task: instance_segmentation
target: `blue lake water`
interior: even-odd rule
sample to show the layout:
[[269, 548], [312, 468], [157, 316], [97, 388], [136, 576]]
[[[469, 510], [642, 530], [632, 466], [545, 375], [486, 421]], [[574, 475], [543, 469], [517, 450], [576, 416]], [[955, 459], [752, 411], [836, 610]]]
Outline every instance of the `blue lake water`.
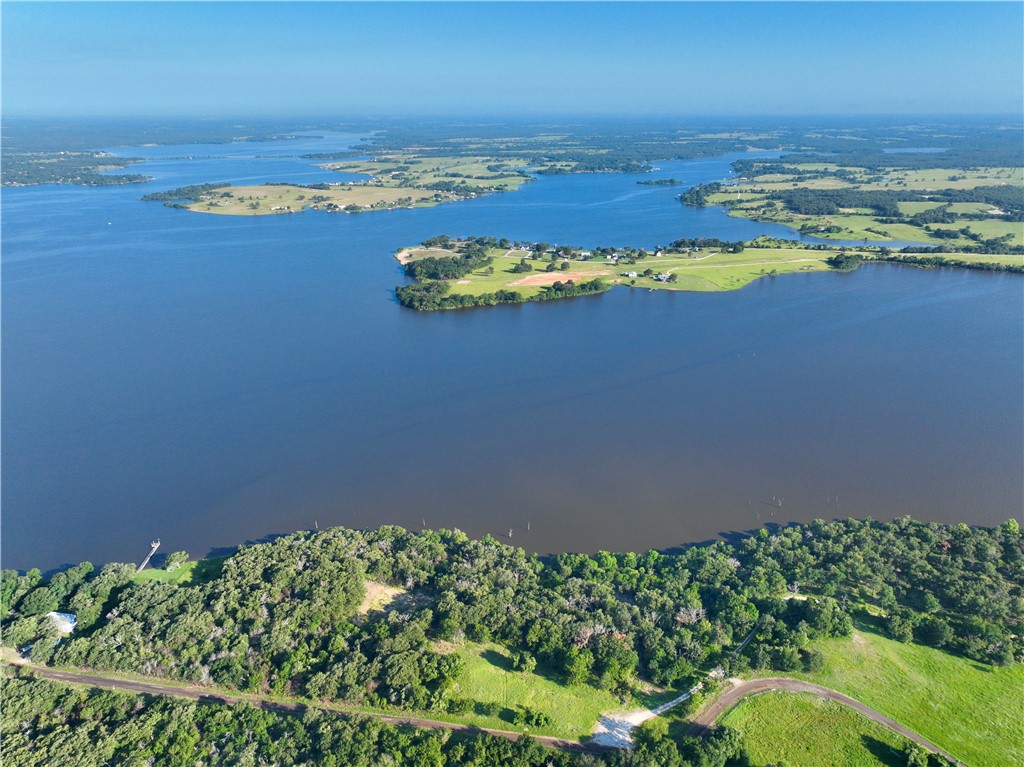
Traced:
[[[120, 154], [153, 158], [131, 170], [157, 177], [147, 184], [99, 188], [34, 187], [3, 190], [3, 563], [10, 568], [142, 558], [152, 537], [197, 555], [247, 540], [317, 525], [458, 527], [473, 535], [513, 533], [513, 542], [534, 551], [664, 548], [758, 525], [824, 517], [913, 515], [925, 519], [991, 524], [1019, 514], [1024, 456], [1024, 300], [1020, 276], [876, 265], [848, 274], [791, 274], [726, 294], [651, 293], [620, 288], [595, 298], [456, 313], [417, 314], [397, 306], [391, 290], [403, 277], [391, 253], [434, 234], [482, 234], [585, 245], [654, 245], [693, 235], [745, 240], [762, 233], [797, 237], [786, 228], [730, 218], [720, 209], [686, 209], [674, 199], [680, 188], [636, 185], [643, 175], [544, 177], [518, 191], [433, 208], [348, 215], [313, 214], [249, 218], [202, 215], [137, 200], [144, 193], [189, 183], [339, 180], [298, 154], [343, 149], [358, 137], [333, 135], [282, 142], [118, 149]], [[662, 164], [657, 175], [695, 183], [728, 177], [729, 157]]]

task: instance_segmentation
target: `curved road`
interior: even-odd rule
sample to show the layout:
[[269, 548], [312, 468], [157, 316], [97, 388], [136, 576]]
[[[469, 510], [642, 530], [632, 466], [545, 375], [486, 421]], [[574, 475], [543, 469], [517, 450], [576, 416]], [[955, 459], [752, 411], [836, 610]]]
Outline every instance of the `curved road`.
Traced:
[[691, 732], [695, 733], [711, 727], [726, 712], [746, 697], [772, 691], [781, 691], [812, 694], [848, 706], [869, 719], [890, 729], [931, 751], [941, 755], [955, 764], [965, 767], [962, 762], [931, 742], [870, 707], [853, 698], [828, 688], [801, 680], [788, 678], [764, 678], [744, 681], [726, 690], [715, 700], [692, 717]]

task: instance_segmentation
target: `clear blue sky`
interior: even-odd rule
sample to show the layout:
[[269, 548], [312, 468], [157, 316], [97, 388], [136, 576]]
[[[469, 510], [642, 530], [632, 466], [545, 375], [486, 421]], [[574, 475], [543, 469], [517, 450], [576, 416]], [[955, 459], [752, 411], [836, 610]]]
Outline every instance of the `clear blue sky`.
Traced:
[[328, 116], [579, 114], [727, 115], [794, 114], [1020, 113], [1024, 107], [1024, 5], [1020, 3], [449, 3], [2, 3], [3, 109], [8, 116], [144, 115], [237, 116], [322, 115]]

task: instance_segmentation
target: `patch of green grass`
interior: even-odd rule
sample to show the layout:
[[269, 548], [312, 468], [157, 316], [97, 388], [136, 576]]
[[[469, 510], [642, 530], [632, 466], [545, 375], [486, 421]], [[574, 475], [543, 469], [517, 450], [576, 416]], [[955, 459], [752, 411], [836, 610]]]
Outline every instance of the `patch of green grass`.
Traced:
[[880, 635], [870, 623], [858, 620], [853, 638], [819, 640], [813, 644], [825, 654], [825, 668], [819, 673], [799, 676], [847, 694], [876, 709], [933, 742], [973, 767], [1010, 767], [1024, 763], [1024, 664], [1003, 668], [993, 667], [917, 644], [903, 644]]
[[791, 767], [905, 767], [902, 751], [908, 741], [897, 734], [842, 705], [807, 694], [773, 692], [746, 698], [723, 717], [721, 723], [739, 731], [753, 767], [782, 763]]
[[223, 564], [228, 557], [213, 557], [183, 564], [173, 572], [155, 568], [150, 568], [135, 574], [132, 582], [139, 584], [151, 581], [180, 585], [189, 585], [209, 582], [219, 577]]
[[[532, 673], [512, 671], [508, 649], [492, 644], [468, 644], [455, 650], [465, 661], [465, 668], [453, 696], [473, 701], [475, 708], [471, 714], [438, 717], [433, 711], [429, 717], [498, 729], [519, 730], [510, 720], [514, 709], [523, 707], [546, 714], [553, 721], [549, 727], [531, 728], [531, 732], [577, 739], [589, 736], [602, 713], [622, 709], [622, 704], [609, 692], [598, 690], [588, 685], [567, 686], [546, 673], [542, 666]], [[501, 706], [502, 712], [496, 717], [482, 714], [480, 704], [494, 703]]]
[[945, 225], [941, 224], [933, 225], [933, 229], [951, 229], [957, 231], [968, 226], [974, 232], [986, 239], [996, 238], [1009, 234], [1012, 238], [1009, 244], [1024, 244], [1024, 223], [1007, 221], [996, 218], [991, 218], [986, 220], [960, 221], [955, 224]]
[[150, 581], [157, 581], [165, 583], [183, 585], [191, 582], [194, 569], [198, 563], [196, 562], [189, 562], [179, 567], [171, 573], [162, 569], [150, 568], [136, 573], [133, 579], [133, 583], [140, 584]]

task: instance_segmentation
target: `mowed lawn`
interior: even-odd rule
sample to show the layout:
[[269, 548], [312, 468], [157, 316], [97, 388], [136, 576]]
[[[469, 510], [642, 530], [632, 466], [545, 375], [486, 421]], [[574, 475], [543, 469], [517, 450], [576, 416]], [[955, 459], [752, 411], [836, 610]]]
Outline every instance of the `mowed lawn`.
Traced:
[[859, 622], [852, 638], [820, 640], [814, 643], [826, 656], [826, 666], [821, 673], [797, 675], [851, 696], [876, 709], [943, 748], [972, 767], [1011, 767], [1024, 764], [1024, 664], [1003, 668], [990, 666], [917, 644], [902, 644], [878, 634], [871, 626]]
[[783, 764], [792, 767], [905, 767], [905, 759], [901, 753], [907, 742], [903, 737], [872, 721], [845, 706], [807, 694], [773, 692], [746, 698], [723, 717], [720, 722], [739, 731], [753, 767], [763, 767], [770, 764]]

